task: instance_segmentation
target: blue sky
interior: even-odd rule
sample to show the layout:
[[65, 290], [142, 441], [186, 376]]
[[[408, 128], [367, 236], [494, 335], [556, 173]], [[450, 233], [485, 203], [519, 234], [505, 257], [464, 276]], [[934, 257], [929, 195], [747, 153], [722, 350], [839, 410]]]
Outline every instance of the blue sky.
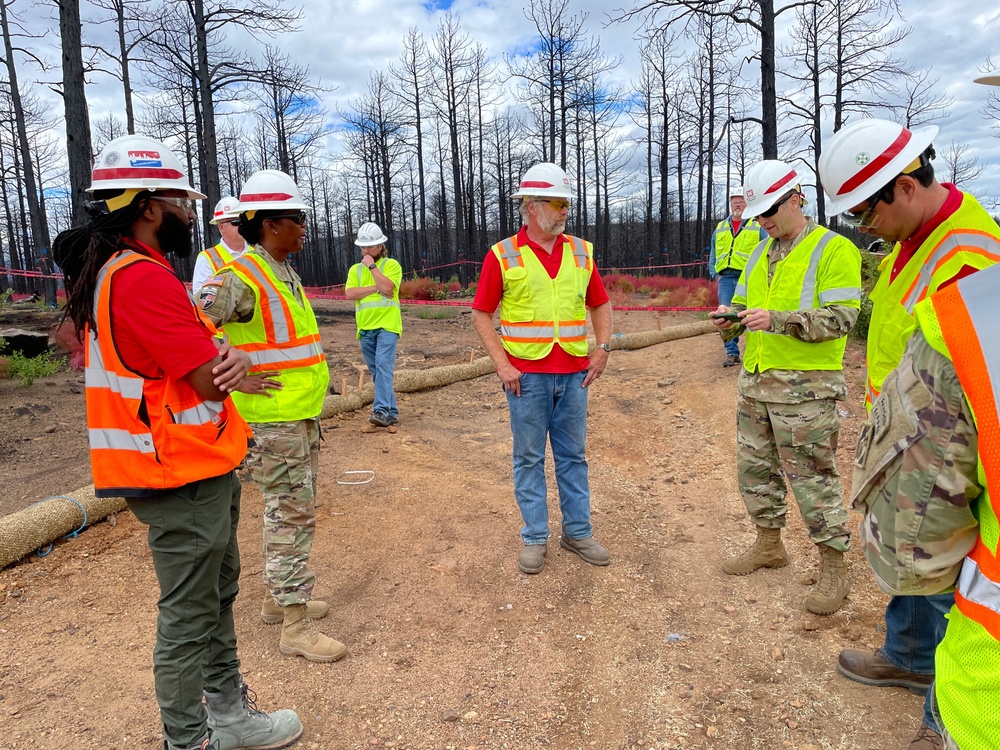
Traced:
[[[279, 36], [275, 41], [296, 63], [308, 66], [314, 78], [333, 90], [323, 95], [323, 104], [332, 113], [365, 92], [370, 73], [396, 60], [402, 49], [402, 39], [410, 27], [419, 28], [427, 39], [432, 36], [443, 13], [449, 8], [473, 42], [481, 42], [494, 60], [502, 63], [504, 55], [532, 48], [536, 32], [516, 1], [484, 0], [304, 0], [302, 33]], [[980, 110], [990, 89], [971, 83], [992, 53], [1000, 65], [1000, 7], [980, 0], [953, 0], [949, 3], [912, 0], [903, 3], [904, 21], [913, 31], [897, 51], [913, 66], [930, 68], [932, 78], [939, 78], [937, 92], [954, 98], [948, 118], [940, 121], [939, 149], [954, 140], [965, 143], [988, 169], [969, 189], [981, 199], [988, 209], [1000, 210], [1000, 142]], [[639, 77], [639, 45], [636, 39], [637, 23], [607, 25], [609, 9], [622, 4], [617, 0], [570, 0], [570, 12], [590, 15], [585, 29], [599, 39], [604, 54], [623, 59], [606, 83], [629, 86]], [[87, 91], [94, 119], [111, 112], [124, 119], [120, 83], [107, 75], [94, 75]], [[44, 40], [31, 42], [53, 64], [59, 64], [58, 35], [54, 29]], [[85, 26], [85, 41], [112, 44], [110, 26]], [[53, 80], [53, 73], [41, 74], [27, 65], [25, 78]], [[102, 12], [81, 0], [84, 18], [95, 18]], [[235, 45], [257, 45], [252, 39], [237, 34], [229, 41]], [[26, 0], [16, 0], [15, 9], [26, 15], [33, 14]], [[53, 111], [62, 112], [61, 100], [53, 100]], [[39, 87], [39, 95], [52, 97]], [[622, 126], [631, 126], [625, 117]]]

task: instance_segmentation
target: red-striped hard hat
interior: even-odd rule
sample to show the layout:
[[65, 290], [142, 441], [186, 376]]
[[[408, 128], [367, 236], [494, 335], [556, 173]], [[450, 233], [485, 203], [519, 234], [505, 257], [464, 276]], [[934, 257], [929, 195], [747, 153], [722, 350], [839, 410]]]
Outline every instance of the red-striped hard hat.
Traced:
[[522, 178], [518, 190], [510, 198], [517, 198], [532, 197], [573, 199], [569, 175], [557, 165], [552, 163], [539, 163], [529, 168]]

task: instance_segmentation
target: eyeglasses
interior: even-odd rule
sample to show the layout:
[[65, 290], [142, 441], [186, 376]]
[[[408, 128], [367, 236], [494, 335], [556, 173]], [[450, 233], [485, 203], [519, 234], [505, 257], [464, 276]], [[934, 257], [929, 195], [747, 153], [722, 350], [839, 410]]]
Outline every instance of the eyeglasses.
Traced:
[[193, 200], [186, 198], [161, 196], [151, 195], [151, 199], [166, 203], [169, 203], [183, 210], [193, 213], [195, 212], [195, 204]]
[[758, 214], [759, 218], [769, 218], [775, 215], [783, 204], [787, 202], [793, 195], [797, 195], [796, 191], [791, 191], [781, 199], [774, 204], [768, 209]]
[[847, 224], [856, 228], [875, 229], [881, 220], [875, 209], [879, 202], [884, 202], [888, 194], [894, 193], [896, 179], [882, 188], [866, 201], [867, 207], [858, 212], [846, 211], [841, 213], [840, 218]]
[[305, 211], [298, 211], [298, 212], [267, 217], [267, 219], [273, 220], [288, 219], [301, 226], [306, 224], [308, 213]]
[[569, 209], [571, 205], [570, 201], [566, 199], [535, 199], [535, 203], [545, 203], [554, 209], [558, 211]]

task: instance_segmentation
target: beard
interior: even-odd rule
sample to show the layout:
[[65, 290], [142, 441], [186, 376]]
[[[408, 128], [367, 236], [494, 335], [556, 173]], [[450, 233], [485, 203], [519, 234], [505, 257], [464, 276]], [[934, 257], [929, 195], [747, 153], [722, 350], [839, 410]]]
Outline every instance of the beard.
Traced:
[[168, 212], [164, 212], [160, 227], [156, 230], [155, 235], [164, 253], [172, 253], [181, 258], [189, 258], [193, 253], [193, 246], [190, 225], [186, 223], [176, 215]]
[[556, 217], [550, 220], [548, 220], [542, 217], [539, 217], [539, 226], [546, 234], [555, 235], [561, 234], [565, 231], [566, 225], [566, 219], [561, 217]]

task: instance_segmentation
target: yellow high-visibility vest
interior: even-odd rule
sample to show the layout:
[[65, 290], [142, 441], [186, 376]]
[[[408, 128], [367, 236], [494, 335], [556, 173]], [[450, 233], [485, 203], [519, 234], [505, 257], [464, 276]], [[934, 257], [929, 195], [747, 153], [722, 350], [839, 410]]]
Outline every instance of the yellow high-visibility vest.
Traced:
[[544, 359], [557, 343], [571, 356], [587, 356], [586, 295], [593, 269], [592, 244], [570, 235], [560, 250], [553, 248], [553, 252], [562, 252], [561, 263], [556, 278], [552, 279], [531, 247], [517, 248], [516, 237], [509, 237], [490, 248], [499, 260], [503, 275], [503, 292], [500, 304], [501, 342], [507, 352], [516, 358], [530, 360]]
[[[772, 279], [768, 279], [768, 250], [776, 240], [772, 239], [759, 243], [752, 253], [736, 287], [733, 304], [778, 311], [790, 311], [822, 307], [834, 304], [860, 308], [861, 288], [861, 260], [859, 251], [849, 240], [825, 228], [817, 227], [777, 263]], [[841, 370], [847, 335], [830, 341], [809, 343], [787, 335], [766, 331], [747, 331], [744, 366], [749, 372], [773, 369], [796, 370]]]
[[[397, 260], [384, 257], [375, 263], [379, 271], [395, 281], [396, 286], [392, 298], [387, 298], [377, 291], [355, 301], [357, 335], [359, 339], [362, 330], [384, 329], [401, 336], [402, 330], [401, 310], [399, 300], [399, 286], [402, 276], [402, 270]], [[353, 277], [356, 283], [347, 285], [351, 287], [375, 286], [374, 277], [370, 269], [362, 263], [357, 263], [348, 271], [348, 278]]]
[[715, 265], [714, 272], [719, 275], [723, 270], [732, 269], [740, 272], [745, 267], [751, 253], [761, 240], [761, 228], [758, 222], [754, 219], [743, 220], [739, 230], [734, 237], [729, 217], [719, 223], [713, 234], [712, 241], [715, 252]]

